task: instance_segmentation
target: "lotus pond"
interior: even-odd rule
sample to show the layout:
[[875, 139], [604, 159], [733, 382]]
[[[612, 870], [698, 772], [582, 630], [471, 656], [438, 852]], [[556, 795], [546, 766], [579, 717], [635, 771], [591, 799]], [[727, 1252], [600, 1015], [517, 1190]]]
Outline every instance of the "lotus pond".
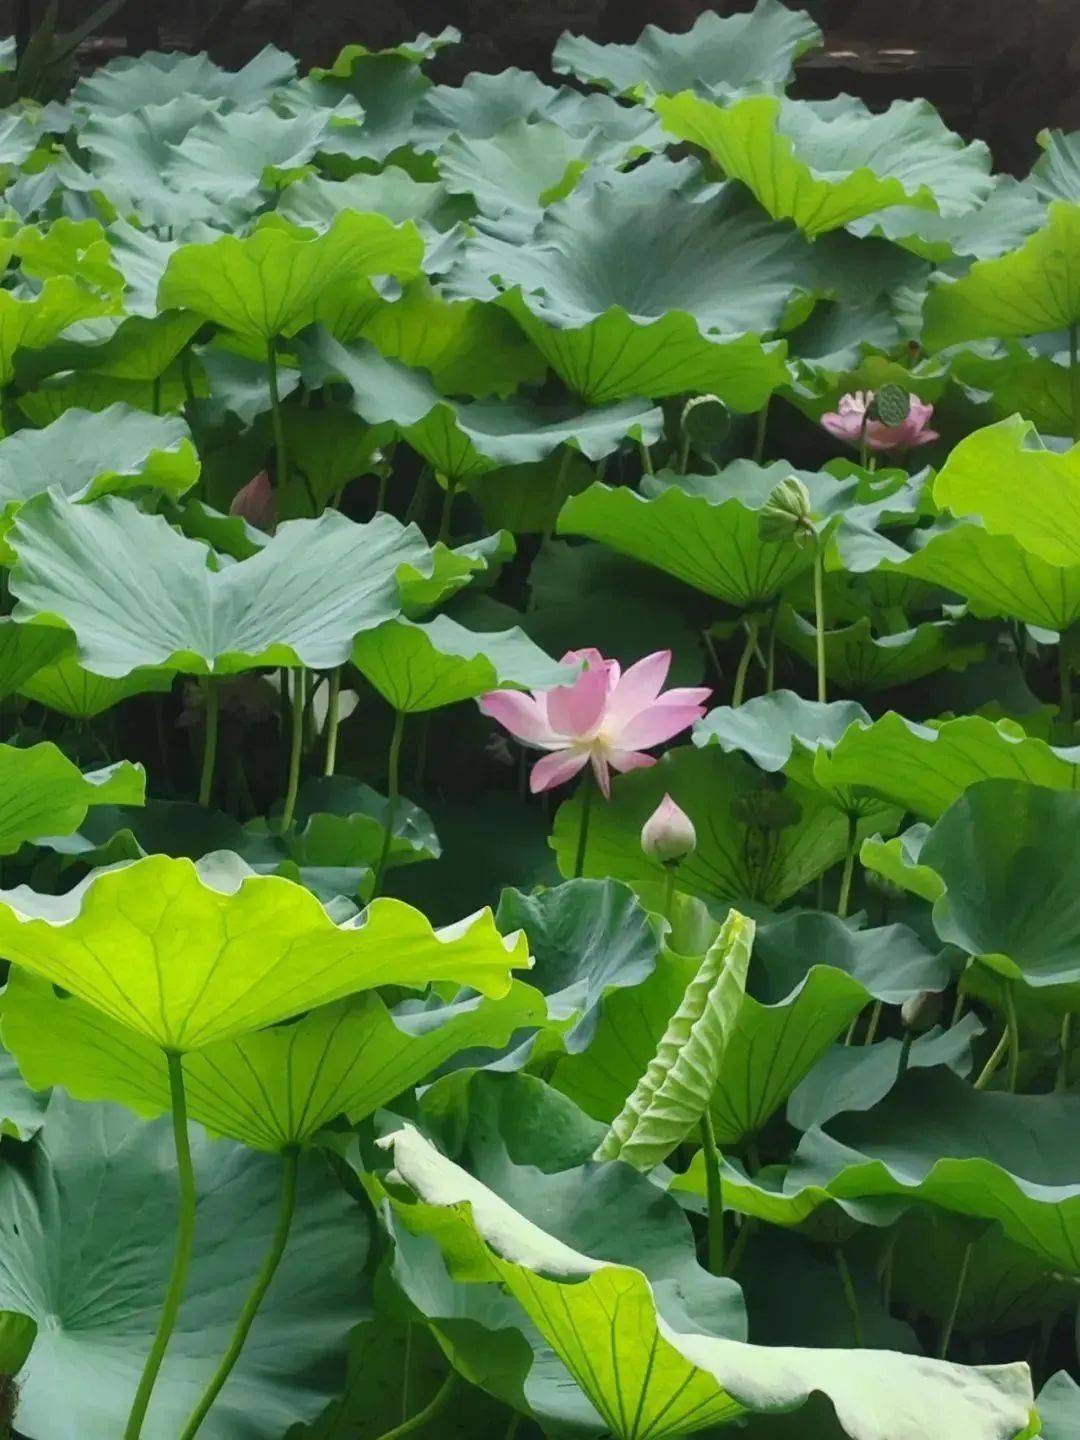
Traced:
[[441, 84], [438, 57], [454, 31], [374, 53], [358, 43], [309, 75], [272, 48], [235, 73], [186, 53], [115, 59], [52, 97], [12, 101], [0, 117], [0, 385], [0, 958], [0, 1434], [31, 1440], [654, 1440], [735, 1434], [763, 1440], [1077, 1440], [1080, 1229], [1080, 756], [1073, 700], [1080, 644], [1080, 135], [1045, 134], [1031, 175], [1006, 177], [923, 102], [790, 99], [795, 62], [821, 40], [808, 16], [764, 0], [750, 13], [609, 46], [567, 33], [553, 55], [557, 86], [518, 70]]

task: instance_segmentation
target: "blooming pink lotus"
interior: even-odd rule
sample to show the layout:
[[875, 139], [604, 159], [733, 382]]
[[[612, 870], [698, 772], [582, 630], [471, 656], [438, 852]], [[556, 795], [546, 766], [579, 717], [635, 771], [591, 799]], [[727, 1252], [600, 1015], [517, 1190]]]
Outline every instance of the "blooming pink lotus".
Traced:
[[274, 529], [276, 518], [276, 502], [273, 488], [266, 470], [261, 470], [234, 495], [229, 514], [239, 516], [255, 527], [270, 532]]
[[494, 691], [480, 698], [480, 708], [528, 747], [551, 752], [538, 761], [531, 771], [530, 786], [533, 794], [559, 785], [576, 776], [590, 761], [603, 796], [610, 798], [610, 769], [623, 772], [656, 764], [655, 759], [641, 751], [670, 739], [705, 714], [704, 703], [711, 692], [706, 688], [678, 688], [661, 693], [672, 659], [670, 650], [656, 652], [637, 662], [623, 674], [617, 661], [605, 658], [594, 648], [564, 654], [563, 663], [584, 663], [584, 669], [573, 684], [541, 693]]
[[[908, 449], [930, 443], [939, 438], [938, 433], [928, 428], [933, 412], [933, 405], [911, 394], [909, 414], [902, 424], [890, 427], [879, 420], [870, 419], [865, 425], [865, 438], [868, 449], [878, 452]], [[858, 391], [841, 396], [837, 411], [822, 415], [821, 424], [830, 434], [858, 448], [862, 443], [864, 420], [868, 409], [874, 398], [874, 391]]]

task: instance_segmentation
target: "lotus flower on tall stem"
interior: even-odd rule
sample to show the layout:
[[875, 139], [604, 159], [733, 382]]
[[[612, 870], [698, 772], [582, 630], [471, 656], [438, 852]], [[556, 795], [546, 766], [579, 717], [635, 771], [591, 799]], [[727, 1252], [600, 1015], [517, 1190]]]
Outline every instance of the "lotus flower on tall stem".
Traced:
[[929, 427], [934, 408], [931, 403], [922, 401], [915, 395], [910, 395], [908, 415], [900, 425], [890, 425], [867, 415], [876, 395], [874, 391], [857, 391], [840, 397], [837, 411], [823, 414], [820, 423], [828, 433], [856, 448], [878, 453], [906, 450], [934, 442], [940, 435]]

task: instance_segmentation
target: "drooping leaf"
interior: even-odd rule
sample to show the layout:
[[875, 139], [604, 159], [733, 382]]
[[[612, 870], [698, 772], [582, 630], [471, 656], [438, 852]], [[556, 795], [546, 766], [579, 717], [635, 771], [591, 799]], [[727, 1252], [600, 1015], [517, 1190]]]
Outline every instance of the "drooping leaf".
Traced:
[[0, 854], [12, 854], [26, 841], [42, 835], [68, 834], [78, 829], [91, 806], [120, 804], [140, 805], [144, 802], [146, 777], [142, 767], [123, 761], [84, 775], [52, 742], [43, 742], [26, 749], [0, 744]]
[[[926, 621], [894, 633], [877, 634], [868, 616], [849, 624], [825, 630], [825, 667], [827, 676], [848, 691], [885, 690], [917, 680], [946, 668], [961, 669], [986, 653], [982, 639], [969, 637], [953, 621]], [[814, 624], [788, 606], [782, 606], [778, 616], [776, 636], [810, 666], [816, 664], [816, 640]], [[944, 562], [933, 567], [913, 563], [905, 567], [909, 572], [947, 585], [948, 565]]]
[[[64, 654], [38, 670], [18, 687], [18, 693], [24, 697], [36, 701], [49, 709], [77, 720], [89, 720], [135, 695], [155, 692], [162, 693], [171, 690], [173, 676], [165, 670], [136, 669], [120, 679], [96, 674], [82, 667], [72, 654]], [[32, 633], [39, 627], [27, 627]]]
[[[383, 983], [418, 987], [444, 978], [471, 985], [493, 998], [508, 992], [511, 967], [527, 964], [527, 951], [520, 936], [504, 941], [485, 911], [448, 930], [435, 932], [420, 913], [395, 900], [376, 900], [363, 917], [338, 926], [306, 889], [280, 878], [257, 876], [233, 856], [220, 863], [152, 856], [126, 866], [93, 874], [64, 896], [43, 896], [21, 887], [0, 900], [0, 933], [7, 958], [50, 980], [161, 1047], [190, 1052]], [[113, 957], [108, 977], [103, 976], [98, 955], [104, 947]]]

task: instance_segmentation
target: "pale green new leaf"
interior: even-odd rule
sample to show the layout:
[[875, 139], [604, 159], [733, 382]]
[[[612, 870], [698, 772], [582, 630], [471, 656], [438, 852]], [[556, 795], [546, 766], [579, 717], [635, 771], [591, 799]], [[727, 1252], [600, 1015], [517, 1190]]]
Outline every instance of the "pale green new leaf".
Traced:
[[733, 909], [668, 1024], [653, 1059], [597, 1150], [597, 1160], [620, 1159], [645, 1173], [654, 1169], [683, 1141], [706, 1112], [730, 1036], [734, 1030], [744, 993], [755, 928], [753, 921]]
[[98, 771], [83, 773], [52, 742], [43, 742], [26, 749], [0, 744], [0, 854], [12, 854], [26, 841], [49, 834], [69, 834], [78, 829], [90, 807], [98, 805], [143, 805], [145, 798], [145, 774], [142, 767], [123, 760]]

